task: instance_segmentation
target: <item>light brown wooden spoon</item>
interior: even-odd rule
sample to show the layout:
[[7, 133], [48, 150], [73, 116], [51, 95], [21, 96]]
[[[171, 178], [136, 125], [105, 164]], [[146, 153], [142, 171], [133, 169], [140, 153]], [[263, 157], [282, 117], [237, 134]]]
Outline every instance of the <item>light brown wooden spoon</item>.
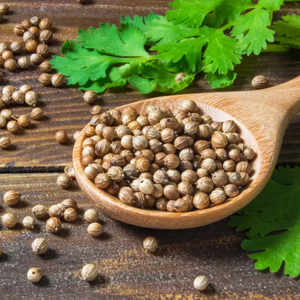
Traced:
[[194, 100], [198, 105], [203, 113], [211, 116], [215, 121], [234, 120], [238, 125], [240, 134], [247, 146], [252, 147], [257, 154], [253, 164], [254, 173], [252, 177], [252, 182], [238, 196], [223, 204], [206, 209], [182, 213], [174, 213], [148, 209], [141, 209], [125, 205], [116, 198], [99, 189], [89, 180], [85, 177], [81, 163], [82, 143], [85, 137], [84, 130], [75, 143], [73, 154], [73, 162], [77, 181], [84, 193], [95, 203], [99, 210], [113, 218], [128, 223], [144, 227], [167, 229], [181, 229], [201, 226], [215, 222], [234, 213], [246, 205], [259, 194], [269, 179], [276, 163], [285, 131], [288, 125], [300, 109], [300, 76], [284, 84], [268, 89], [244, 92], [231, 92], [179, 95], [160, 97], [119, 107], [120, 111], [129, 106], [136, 108], [139, 113], [144, 113], [146, 108], [149, 104], [164, 108], [168, 107], [172, 110], [178, 108], [181, 101], [188, 99]]

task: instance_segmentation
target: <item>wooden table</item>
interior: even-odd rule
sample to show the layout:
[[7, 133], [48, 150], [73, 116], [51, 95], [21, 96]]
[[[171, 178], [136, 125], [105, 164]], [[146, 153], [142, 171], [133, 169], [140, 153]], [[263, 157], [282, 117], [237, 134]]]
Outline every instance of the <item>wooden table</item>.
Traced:
[[[259, 272], [254, 269], [254, 263], [239, 246], [245, 235], [226, 226], [226, 220], [207, 226], [191, 230], [168, 231], [139, 228], [121, 223], [100, 214], [105, 233], [98, 239], [90, 238], [86, 232], [87, 225], [81, 216], [75, 224], [64, 223], [62, 232], [56, 235], [45, 232], [45, 220], [39, 222], [39, 228], [32, 233], [18, 225], [13, 231], [0, 226], [0, 244], [4, 253], [0, 259], [0, 300], [27, 299], [110, 299], [162, 300], [239, 299], [300, 299], [299, 282], [284, 275], [282, 271], [275, 275], [268, 272]], [[16, 211], [20, 222], [24, 216], [31, 214], [31, 208], [37, 204], [51, 205], [70, 197], [78, 201], [82, 211], [93, 206], [76, 185], [67, 190], [60, 189], [55, 184], [57, 176], [71, 160], [73, 143], [72, 139], [65, 145], [59, 145], [53, 140], [56, 130], [65, 129], [71, 137], [74, 132], [81, 129], [89, 120], [91, 107], [82, 101], [82, 93], [76, 89], [44, 87], [38, 83], [39, 70], [32, 68], [25, 71], [10, 73], [5, 72], [5, 79], [1, 84], [19, 86], [26, 83], [32, 85], [41, 96], [41, 104], [46, 116], [39, 122], [35, 122], [25, 131], [13, 136], [1, 129], [0, 134], [12, 138], [13, 145], [8, 151], [0, 151], [0, 197], [8, 190], [15, 189], [22, 193], [22, 201], [16, 209], [8, 208], [0, 202], [0, 213]], [[121, 15], [147, 15], [151, 10], [162, 15], [166, 11], [168, 0], [120, 0], [92, 1], [83, 7], [74, 0], [49, 1], [27, 0], [17, 1], [8, 1], [11, 11], [0, 24], [0, 42], [21, 39], [13, 35], [13, 25], [35, 15], [52, 19], [55, 28], [54, 41], [51, 47], [51, 54], [57, 54], [64, 39], [74, 39], [78, 28], [96, 26], [101, 22], [118, 23]], [[259, 74], [268, 76], [272, 85], [277, 85], [298, 76], [300, 72], [299, 50], [281, 54], [264, 54], [245, 58], [237, 69], [239, 76], [236, 82], [229, 90], [249, 90], [252, 76]], [[300, 120], [298, 116], [288, 128], [278, 163], [295, 165], [300, 162]], [[121, 88], [99, 96], [98, 104], [109, 108], [158, 95], [141, 95], [133, 89]], [[99, 267], [101, 275], [97, 281], [89, 284], [79, 279], [79, 273], [82, 265], [95, 261]], [[157, 236], [162, 248], [157, 255], [146, 255], [142, 248], [142, 240], [149, 235]], [[46, 255], [38, 257], [31, 252], [30, 245], [35, 237], [47, 237], [50, 247]], [[193, 287], [193, 279], [200, 274], [207, 275], [211, 282], [210, 288], [204, 293], [197, 292]], [[41, 268], [45, 276], [38, 284], [27, 283], [26, 273], [29, 268], [35, 266]], [[183, 93], [213, 92], [203, 78], [199, 78]], [[300, 4], [288, 3], [277, 16], [300, 12]], [[12, 111], [16, 114], [30, 113], [29, 107], [15, 107]]]

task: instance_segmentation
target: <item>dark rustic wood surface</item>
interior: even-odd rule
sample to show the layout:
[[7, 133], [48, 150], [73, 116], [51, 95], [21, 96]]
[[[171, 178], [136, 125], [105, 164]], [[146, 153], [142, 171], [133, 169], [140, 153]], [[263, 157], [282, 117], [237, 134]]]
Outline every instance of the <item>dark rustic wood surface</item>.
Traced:
[[[81, 215], [79, 221], [73, 224], [63, 224], [64, 229], [59, 235], [53, 235], [45, 232], [44, 221], [39, 222], [39, 229], [35, 232], [29, 232], [20, 225], [12, 231], [0, 226], [0, 244], [4, 253], [0, 258], [0, 299], [109, 299], [165, 300], [236, 299], [300, 299], [299, 282], [280, 273], [276, 275], [255, 270], [253, 262], [239, 246], [245, 235], [226, 227], [226, 220], [199, 229], [175, 231], [150, 230], [123, 224], [100, 214], [105, 233], [98, 239], [90, 238], [86, 232], [87, 225]], [[10, 136], [14, 145], [7, 150], [0, 150], [0, 198], [6, 190], [15, 189], [22, 193], [22, 201], [17, 208], [7, 208], [0, 200], [0, 215], [7, 211], [16, 211], [20, 222], [25, 215], [30, 215], [32, 206], [42, 203], [49, 206], [71, 196], [78, 201], [82, 210], [92, 206], [76, 185], [66, 192], [55, 186], [57, 172], [70, 162], [73, 144], [72, 135], [76, 130], [80, 130], [90, 117], [90, 106], [82, 101], [82, 92], [75, 89], [42, 87], [37, 80], [40, 72], [34, 67], [28, 70], [12, 73], [5, 72], [5, 78], [0, 87], [10, 84], [18, 87], [25, 83], [33, 86], [41, 96], [41, 106], [45, 113], [45, 117], [17, 135], [11, 135], [0, 129], [0, 135]], [[74, 0], [23, 1], [5, 1], [12, 8], [0, 25], [0, 42], [22, 39], [13, 35], [13, 25], [35, 15], [52, 19], [55, 30], [50, 54], [58, 54], [60, 45], [66, 38], [74, 39], [78, 28], [96, 26], [101, 22], [118, 23], [121, 15], [147, 15], [151, 10], [162, 15], [166, 11], [168, 0], [153, 0], [91, 1], [83, 7]], [[229, 90], [249, 90], [251, 78], [255, 75], [262, 74], [268, 76], [272, 85], [277, 85], [300, 75], [299, 51], [294, 50], [287, 53], [277, 54], [266, 53], [259, 56], [246, 57], [238, 68], [239, 78]], [[289, 127], [285, 136], [278, 163], [296, 165], [300, 160], [300, 117], [298, 116]], [[140, 95], [134, 90], [127, 87], [114, 90], [110, 90], [99, 96], [98, 103], [108, 108], [159, 95]], [[81, 281], [79, 277], [80, 268], [88, 262], [97, 262], [101, 275], [98, 281], [91, 284]], [[161, 246], [158, 256], [146, 255], [141, 247], [143, 238], [152, 234], [159, 238]], [[34, 238], [46, 235], [51, 249], [45, 256], [37, 257], [31, 252], [30, 245]], [[207, 292], [199, 293], [193, 289], [193, 279], [200, 274], [207, 275], [212, 283]], [[26, 277], [27, 270], [34, 266], [41, 267], [45, 276], [39, 284], [28, 284]], [[200, 75], [195, 82], [181, 93], [213, 92]], [[58, 145], [53, 139], [56, 130], [65, 129], [71, 137], [66, 145]], [[300, 12], [300, 3], [288, 3], [277, 16]], [[30, 108], [16, 107], [12, 110], [17, 114], [30, 113]]]

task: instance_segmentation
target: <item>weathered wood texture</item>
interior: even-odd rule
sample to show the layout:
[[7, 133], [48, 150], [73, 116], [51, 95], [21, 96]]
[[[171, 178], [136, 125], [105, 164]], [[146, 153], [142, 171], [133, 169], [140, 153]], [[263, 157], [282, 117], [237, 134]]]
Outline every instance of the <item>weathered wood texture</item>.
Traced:
[[[72, 142], [62, 146], [54, 142], [54, 135], [57, 130], [64, 128], [71, 136], [76, 130], [80, 130], [90, 117], [90, 106], [83, 102], [81, 92], [76, 89], [44, 87], [38, 82], [39, 70], [31, 66], [30, 70], [14, 72], [14, 73], [5, 72], [5, 80], [1, 83], [0, 87], [9, 84], [14, 85], [18, 87], [24, 83], [32, 85], [41, 95], [41, 106], [45, 112], [45, 117], [40, 122], [36, 122], [22, 133], [15, 135], [11, 135], [0, 129], [0, 134], [11, 136], [14, 146], [8, 151], [1, 151], [0, 172], [49, 171], [54, 170], [65, 165], [71, 161]], [[118, 24], [121, 15], [147, 15], [151, 10], [162, 15], [166, 11], [168, 0], [155, 1], [151, 0], [143, 1], [132, 0], [114, 1], [92, 1], [88, 4], [83, 6], [79, 4], [74, 0], [56, 1], [30, 1], [6, 1], [10, 6], [11, 10], [0, 25], [0, 41], [22, 40], [13, 34], [14, 25], [34, 15], [51, 18], [55, 29], [53, 42], [51, 48], [51, 54], [59, 54], [59, 48], [65, 39], [74, 39], [78, 28], [96, 26], [101, 22], [109, 22]], [[251, 90], [250, 82], [253, 75], [264, 74], [269, 78], [271, 85], [276, 85], [292, 79], [300, 74], [299, 51], [293, 50], [287, 53], [278, 54], [270, 53], [263, 53], [259, 57], [253, 56], [245, 57], [242, 64], [236, 68], [239, 75], [234, 85], [226, 90]], [[281, 154], [279, 159], [280, 164], [288, 163], [292, 164], [299, 163], [300, 159], [299, 132], [300, 127], [299, 119], [295, 119], [289, 127], [285, 137]], [[120, 88], [114, 90], [110, 90], [99, 96], [98, 103], [108, 108], [122, 105], [135, 101], [158, 96], [158, 94], [142, 95], [130, 88]], [[188, 88], [180, 93], [214, 92], [200, 75], [197, 80]], [[278, 16], [300, 12], [300, 3], [287, 3]], [[29, 107], [17, 107], [12, 110], [17, 115], [30, 112]]]
[[[1, 224], [0, 231], [0, 244], [4, 253], [0, 258], [0, 300], [57, 299], [79, 299], [90, 300], [94, 299], [137, 300], [182, 300], [227, 299], [245, 300], [260, 299], [300, 299], [299, 282], [280, 273], [276, 275], [266, 272], [259, 272], [254, 270], [253, 262], [239, 246], [245, 234], [238, 233], [226, 226], [226, 220], [214, 224], [196, 229], [175, 231], [153, 230], [131, 226], [110, 219], [100, 213], [100, 220], [104, 227], [104, 233], [102, 237], [95, 239], [86, 234], [87, 225], [81, 213], [79, 220], [73, 224], [63, 223], [63, 231], [55, 235], [45, 231], [45, 221], [40, 221], [38, 230], [34, 233], [24, 229], [20, 226], [13, 230], [7, 230]], [[18, 189], [22, 195], [22, 202], [14, 209], [1, 204], [1, 214], [5, 211], [16, 211], [20, 222], [25, 215], [31, 215], [31, 208], [38, 203], [49, 206], [66, 198], [75, 198], [82, 211], [92, 206], [76, 186], [70, 190], [62, 190], [55, 185], [57, 174], [12, 174], [8, 175], [0, 175], [0, 186], [1, 194], [10, 189]], [[85, 263], [96, 262], [99, 267], [101, 277], [94, 283], [89, 284], [79, 279], [79, 270]], [[161, 247], [157, 255], [147, 255], [142, 248], [142, 240], [148, 235], [154, 235], [159, 239]], [[38, 237], [47, 237], [50, 249], [45, 255], [37, 256], [31, 251], [31, 242]], [[212, 283], [208, 291], [201, 293], [194, 290], [193, 285], [194, 278], [201, 274], [207, 275]], [[30, 267], [40, 267], [44, 275], [40, 283], [32, 284], [27, 282], [26, 273]]]
[[[0, 226], [0, 243], [4, 253], [0, 259], [0, 300], [47, 299], [72, 299], [161, 300], [236, 299], [242, 300], [263, 299], [300, 299], [299, 282], [280, 273], [276, 275], [255, 271], [252, 261], [239, 246], [245, 234], [238, 234], [226, 226], [226, 221], [193, 230], [172, 231], [150, 230], [123, 224], [101, 216], [105, 234], [100, 239], [93, 239], [86, 234], [87, 225], [82, 219], [82, 214], [79, 221], [74, 224], [64, 224], [64, 230], [56, 236], [45, 232], [44, 221], [39, 222], [40, 228], [38, 232], [29, 232], [19, 227], [14, 230], [8, 230]], [[65, 145], [56, 144], [53, 137], [57, 130], [64, 129], [71, 135], [82, 128], [90, 118], [90, 106], [83, 102], [81, 92], [75, 89], [44, 87], [40, 85], [37, 79], [41, 72], [33, 67], [26, 71], [11, 73], [5, 72], [5, 80], [1, 82], [0, 89], [5, 85], [10, 84], [18, 87], [25, 83], [33, 86], [41, 94], [41, 105], [46, 115], [40, 122], [36, 122], [25, 132], [14, 136], [1, 129], [0, 134], [11, 136], [14, 145], [7, 151], [0, 151], [0, 173], [56, 171], [71, 161], [72, 141]], [[133, 0], [107, 1], [91, 0], [89, 4], [82, 6], [74, 0], [26, 0], [18, 1], [8, 0], [11, 11], [0, 24], [0, 42], [18, 40], [22, 39], [12, 34], [14, 25], [34, 15], [51, 18], [55, 28], [54, 41], [51, 47], [51, 54], [58, 54], [60, 45], [66, 38], [75, 39], [77, 28], [95, 26], [102, 22], [118, 23], [121, 15], [146, 15], [152, 11], [163, 15], [166, 10], [169, 0]], [[73, 197], [79, 202], [82, 209], [92, 206], [80, 190], [75, 187], [67, 192], [55, 187], [56, 174], [2, 174], [0, 178], [0, 198], [8, 189], [16, 189], [20, 191], [24, 200], [20, 206], [14, 209], [8, 208], [0, 203], [0, 212], [15, 210], [20, 219], [29, 214], [33, 205], [43, 203], [49, 206], [68, 197]], [[262, 74], [268, 76], [272, 85], [277, 85], [300, 75], [299, 51], [294, 50], [283, 54], [263, 54], [258, 57], [246, 57], [237, 69], [239, 76], [235, 84], [227, 90], [249, 90], [251, 78], [255, 75]], [[300, 160], [300, 116], [288, 128], [279, 159], [280, 164], [297, 164]], [[146, 95], [139, 95], [134, 89], [122, 89], [108, 91], [99, 97], [98, 103], [108, 108], [156, 96], [158, 94]], [[102, 278], [95, 283], [87, 284], [79, 279], [78, 274], [82, 265], [96, 260], [99, 266]], [[141, 248], [143, 238], [150, 235], [158, 236], [161, 244], [161, 250], [157, 256], [147, 256]], [[51, 249], [44, 257], [37, 257], [30, 251], [30, 245], [34, 238], [40, 236], [47, 236]], [[200, 274], [206, 274], [213, 284], [207, 292], [199, 293], [194, 290], [192, 283], [194, 278]], [[34, 266], [41, 267], [45, 277], [39, 284], [28, 284], [26, 277], [27, 270]], [[181, 93], [213, 92], [200, 75], [195, 82]], [[295, 13], [300, 13], [300, 3], [288, 3], [277, 16]], [[31, 109], [24, 107], [14, 107], [14, 114], [28, 113]]]

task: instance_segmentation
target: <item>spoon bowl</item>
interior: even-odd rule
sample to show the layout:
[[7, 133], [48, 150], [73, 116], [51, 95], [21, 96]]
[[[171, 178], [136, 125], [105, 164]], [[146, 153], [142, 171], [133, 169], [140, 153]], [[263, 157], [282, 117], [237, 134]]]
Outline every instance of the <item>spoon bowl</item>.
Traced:
[[181, 213], [160, 211], [153, 209], [142, 209], [125, 205], [115, 197], [97, 188], [94, 183], [85, 176], [83, 167], [81, 163], [82, 143], [85, 138], [84, 129], [76, 142], [73, 151], [73, 162], [77, 181], [83, 192], [95, 203], [99, 210], [113, 218], [123, 222], [143, 227], [166, 229], [181, 229], [192, 228], [209, 224], [225, 218], [239, 210], [255, 198], [261, 191], [271, 176], [277, 160], [285, 131], [289, 123], [300, 109], [300, 77], [283, 84], [272, 88], [256, 91], [212, 93], [166, 96], [133, 103], [117, 108], [122, 111], [129, 106], [134, 107], [139, 113], [144, 114], [148, 105], [154, 105], [163, 109], [168, 107], [172, 111], [179, 107], [181, 102], [188, 99], [195, 101], [200, 108], [201, 113], [210, 115], [214, 121], [234, 120], [238, 124], [239, 133], [245, 144], [255, 150], [256, 156], [252, 164], [253, 172], [250, 183], [243, 189], [239, 195], [218, 206], [211, 207], [203, 210], [197, 210]]

